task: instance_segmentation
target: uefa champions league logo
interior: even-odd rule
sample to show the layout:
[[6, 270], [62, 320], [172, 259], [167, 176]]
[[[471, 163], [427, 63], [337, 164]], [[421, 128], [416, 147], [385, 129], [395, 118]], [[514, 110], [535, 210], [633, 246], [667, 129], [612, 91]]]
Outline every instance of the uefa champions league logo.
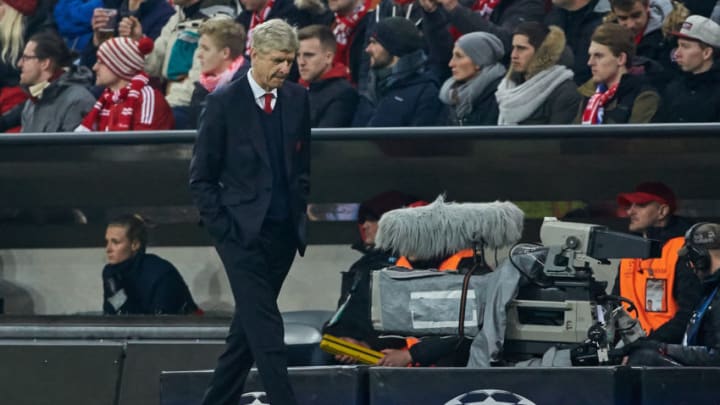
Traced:
[[481, 389], [462, 394], [446, 402], [444, 405], [536, 405], [535, 403], [520, 395], [507, 391], [496, 389]]
[[267, 396], [265, 392], [247, 392], [242, 395], [240, 400], [239, 405], [271, 405], [268, 401]]

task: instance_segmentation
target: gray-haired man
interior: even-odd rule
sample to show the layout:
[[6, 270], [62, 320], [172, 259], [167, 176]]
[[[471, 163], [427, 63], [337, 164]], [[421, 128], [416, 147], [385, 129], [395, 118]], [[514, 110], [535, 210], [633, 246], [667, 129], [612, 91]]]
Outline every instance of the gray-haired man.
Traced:
[[277, 304], [278, 295], [297, 251], [302, 255], [305, 249], [306, 204], [309, 191], [310, 124], [307, 91], [299, 85], [285, 82], [298, 49], [298, 42], [295, 30], [282, 20], [273, 19], [254, 28], [251, 55], [252, 67], [245, 76], [210, 94], [200, 124], [190, 169], [190, 187], [197, 207], [225, 267], [236, 304], [225, 351], [221, 356], [203, 401], [203, 405], [238, 404], [249, 369], [255, 361], [271, 403], [275, 405], [295, 405], [296, 401], [287, 375], [287, 360], [282, 319]]

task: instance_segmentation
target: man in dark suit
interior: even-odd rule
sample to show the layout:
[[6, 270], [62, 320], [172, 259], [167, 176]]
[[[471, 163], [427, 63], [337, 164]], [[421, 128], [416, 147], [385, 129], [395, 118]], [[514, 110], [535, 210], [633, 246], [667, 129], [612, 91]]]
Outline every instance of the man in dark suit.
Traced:
[[203, 405], [238, 404], [248, 372], [254, 359], [271, 403], [275, 405], [295, 405], [296, 401], [287, 375], [287, 360], [282, 319], [277, 304], [277, 297], [297, 250], [302, 255], [305, 249], [306, 203], [309, 191], [310, 127], [308, 101], [305, 89], [291, 82], [283, 84], [290, 70], [298, 48], [298, 41], [294, 29], [281, 19], [272, 19], [255, 28], [251, 53], [252, 67], [246, 76], [208, 95], [206, 108], [202, 116], [190, 169], [190, 188], [202, 219], [212, 237], [229, 279], [236, 306], [229, 332], [226, 349], [221, 356], [203, 401]]

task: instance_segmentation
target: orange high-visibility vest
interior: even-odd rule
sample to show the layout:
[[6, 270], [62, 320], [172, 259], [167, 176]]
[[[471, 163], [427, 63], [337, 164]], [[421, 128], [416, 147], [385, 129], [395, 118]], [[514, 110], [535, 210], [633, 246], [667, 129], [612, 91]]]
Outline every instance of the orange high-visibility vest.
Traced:
[[[684, 243], [684, 237], [676, 237], [667, 241], [663, 247], [661, 257], [650, 259], [622, 259], [620, 264], [619, 285], [620, 295], [631, 300], [638, 310], [638, 319], [645, 332], [649, 334], [671, 319], [677, 311], [677, 304], [672, 294], [674, 285], [676, 264], [678, 259], [678, 252]], [[629, 305], [623, 304], [627, 311]], [[653, 292], [648, 296], [648, 289]]]
[[[464, 249], [454, 254], [443, 261], [438, 267], [438, 271], [457, 271], [460, 263], [463, 259], [468, 258], [472, 258], [474, 255], [474, 249]], [[405, 256], [401, 256], [395, 264], [395, 266], [413, 269], [413, 266]]]

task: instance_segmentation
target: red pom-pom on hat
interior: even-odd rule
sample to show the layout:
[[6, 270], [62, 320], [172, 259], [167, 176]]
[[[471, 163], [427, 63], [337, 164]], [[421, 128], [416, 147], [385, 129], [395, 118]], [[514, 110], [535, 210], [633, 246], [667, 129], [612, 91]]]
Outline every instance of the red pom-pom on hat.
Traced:
[[138, 42], [138, 49], [142, 55], [146, 55], [153, 51], [154, 46], [154, 43], [152, 39], [146, 36], [143, 36]]

